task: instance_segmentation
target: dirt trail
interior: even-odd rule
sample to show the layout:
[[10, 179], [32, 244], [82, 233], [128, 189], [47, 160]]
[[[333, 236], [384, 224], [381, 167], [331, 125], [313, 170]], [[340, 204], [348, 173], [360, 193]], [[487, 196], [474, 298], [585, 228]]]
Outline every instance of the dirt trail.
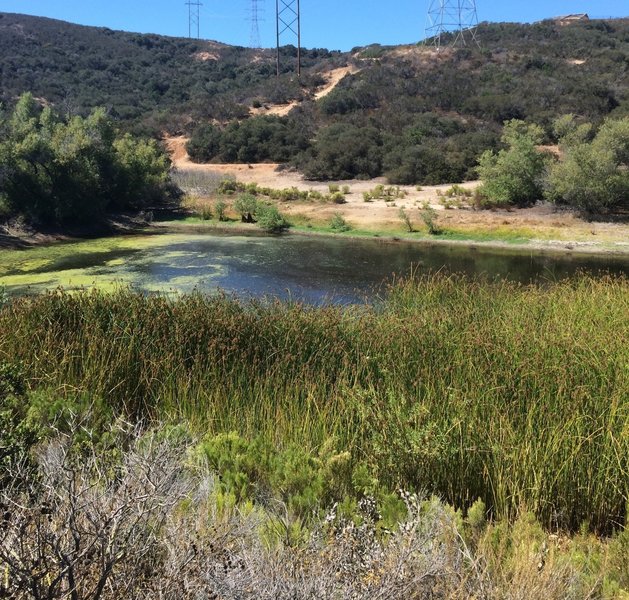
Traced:
[[[314, 95], [315, 100], [319, 100], [332, 92], [338, 84], [346, 75], [357, 73], [360, 69], [352, 65], [331, 70], [323, 75], [328, 81]], [[301, 103], [296, 100], [286, 104], [271, 104], [256, 108], [250, 108], [250, 115], [264, 115], [285, 116], [294, 108]]]
[[357, 67], [352, 65], [350, 66], [338, 68], [328, 72], [326, 75], [328, 82], [320, 90], [315, 93], [315, 99], [318, 100], [326, 96], [333, 91], [340, 81], [347, 75], [357, 73], [360, 69]]

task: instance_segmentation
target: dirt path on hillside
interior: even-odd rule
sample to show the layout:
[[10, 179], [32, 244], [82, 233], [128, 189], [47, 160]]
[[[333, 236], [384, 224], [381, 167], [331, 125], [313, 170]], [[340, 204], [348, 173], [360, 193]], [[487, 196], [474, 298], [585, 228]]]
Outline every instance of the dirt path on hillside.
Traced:
[[[323, 75], [327, 81], [320, 89], [315, 92], [314, 99], [318, 100], [330, 94], [344, 77], [349, 74], [353, 74], [361, 70], [357, 67], [353, 66], [348, 66], [335, 69], [328, 72]], [[249, 109], [252, 116], [264, 115], [285, 116], [294, 108], [300, 104], [300, 101], [295, 100], [287, 104], [270, 104], [255, 108]]]
[[361, 70], [357, 67], [352, 65], [350, 66], [338, 68], [328, 72], [325, 76], [328, 81], [322, 88], [315, 93], [315, 99], [318, 100], [330, 94], [344, 77], [349, 74], [355, 74]]

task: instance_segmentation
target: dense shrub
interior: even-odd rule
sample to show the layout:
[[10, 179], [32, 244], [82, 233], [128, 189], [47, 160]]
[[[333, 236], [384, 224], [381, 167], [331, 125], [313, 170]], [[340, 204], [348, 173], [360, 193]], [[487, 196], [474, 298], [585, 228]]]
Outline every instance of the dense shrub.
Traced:
[[279, 211], [275, 205], [270, 205], [262, 204], [258, 206], [257, 213], [257, 221], [260, 228], [269, 233], [280, 233], [290, 227], [290, 224], [284, 216]]
[[202, 163], [208, 162], [219, 154], [220, 150], [220, 145], [222, 137], [221, 132], [215, 125], [207, 124], [198, 127], [194, 130], [186, 148], [192, 160]]
[[61, 225], [73, 223], [90, 223], [102, 219], [108, 210], [140, 209], [173, 196], [175, 192], [169, 181], [169, 161], [155, 143], [135, 139], [128, 135], [117, 138], [111, 123], [102, 110], [95, 110], [88, 118], [76, 117], [65, 120], [58, 117], [48, 108], [41, 110], [30, 94], [24, 94], [12, 114], [0, 118], [0, 203], [10, 215], [22, 215], [33, 222]]
[[482, 192], [492, 203], [506, 205], [513, 204], [521, 206], [533, 203], [542, 198], [543, 190], [543, 179], [547, 158], [536, 146], [542, 141], [543, 132], [539, 126], [529, 125], [516, 119], [505, 123], [502, 141], [508, 147], [496, 153], [487, 150], [479, 160], [478, 172], [483, 181]]
[[241, 122], [232, 122], [222, 131], [211, 125], [204, 125], [195, 130], [187, 147], [191, 157], [198, 162], [206, 162], [212, 159], [217, 159], [224, 162], [242, 162], [247, 163], [266, 162], [288, 162], [292, 156], [308, 147], [306, 133], [294, 120], [271, 116], [249, 118]]
[[548, 179], [547, 190], [548, 197], [555, 202], [568, 205], [590, 214], [599, 214], [622, 209], [629, 210], [629, 117], [622, 120], [607, 120], [591, 142], [586, 141], [587, 126], [566, 131], [561, 141], [565, 152], [564, 158], [553, 166]]
[[310, 153], [306, 153], [298, 159], [303, 166], [305, 177], [315, 180], [336, 179], [369, 178], [379, 176], [382, 168], [382, 138], [380, 133], [375, 127], [358, 127], [350, 124], [338, 123], [321, 130], [318, 134]]

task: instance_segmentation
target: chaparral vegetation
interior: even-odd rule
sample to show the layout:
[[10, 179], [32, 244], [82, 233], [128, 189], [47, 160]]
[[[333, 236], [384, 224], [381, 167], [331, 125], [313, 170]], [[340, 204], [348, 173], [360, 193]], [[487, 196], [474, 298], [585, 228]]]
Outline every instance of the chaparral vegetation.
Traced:
[[[0, 312], [2, 388], [3, 505], [8, 514], [3, 544], [9, 590], [21, 589], [25, 581], [52, 586], [40, 572], [54, 578], [58, 598], [72, 586], [69, 571], [87, 588], [103, 576], [112, 590], [130, 589], [137, 595], [176, 581], [168, 579], [186, 562], [190, 584], [231, 597], [253, 597], [267, 587], [287, 598], [302, 579], [329, 598], [347, 585], [406, 598], [403, 589], [424, 598], [423, 585], [450, 598], [484, 591], [485, 597], [511, 597], [520, 585], [532, 599], [543, 588], [549, 597], [613, 597], [627, 586], [626, 541], [629, 398], [628, 337], [629, 286], [626, 278], [580, 279], [548, 285], [523, 286], [439, 275], [397, 283], [381, 306], [307, 308], [302, 305], [192, 295], [173, 300], [128, 292], [67, 294], [62, 292], [6, 301]], [[578, 530], [580, 537], [565, 547], [554, 541]], [[115, 547], [105, 546], [109, 524], [115, 525]], [[95, 555], [102, 557], [88, 569], [81, 560]], [[72, 546], [72, 527], [78, 528], [79, 546]], [[612, 537], [599, 543], [589, 532]], [[365, 559], [350, 559], [350, 546]], [[118, 430], [132, 427], [135, 437]], [[386, 573], [394, 563], [399, 574]]]
[[[61, 600], [218, 598], [223, 599], [625, 599], [629, 597], [629, 281], [625, 275], [585, 275], [527, 285], [441, 273], [398, 279], [373, 304], [312, 306], [266, 299], [239, 300], [224, 294], [144, 295], [125, 288], [8, 297], [0, 284], [0, 598]], [[427, 45], [355, 48], [350, 52], [303, 50], [303, 76], [292, 76], [297, 48], [280, 48], [281, 72], [275, 77], [275, 53], [209, 42], [84, 27], [0, 12], [0, 243], [14, 229], [90, 232], [115, 218], [152, 214], [152, 209], [189, 210], [213, 227], [255, 223], [267, 234], [283, 233], [291, 224], [277, 206], [296, 201], [329, 204], [324, 230], [339, 235], [360, 234], [343, 211], [355, 191], [363, 210], [380, 204], [406, 236], [455, 239], [440, 208], [515, 210], [544, 200], [590, 219], [626, 220], [629, 209], [629, 20], [480, 25], [481, 47], [435, 50]], [[268, 187], [206, 172], [198, 163], [278, 164], [328, 188]], [[436, 190], [440, 206], [396, 204], [422, 186], [476, 180], [483, 182], [475, 191], [469, 183]], [[177, 139], [189, 170], [173, 171], [161, 142]], [[48, 279], [47, 259], [37, 255], [25, 269]], [[361, 191], [357, 180], [384, 177]], [[60, 269], [74, 262], [64, 253]]]

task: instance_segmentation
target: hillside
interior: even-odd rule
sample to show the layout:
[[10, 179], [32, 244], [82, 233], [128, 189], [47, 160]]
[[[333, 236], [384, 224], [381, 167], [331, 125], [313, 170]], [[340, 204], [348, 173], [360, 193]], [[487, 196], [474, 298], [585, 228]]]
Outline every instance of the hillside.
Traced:
[[[584, 22], [562, 27], [551, 21], [530, 25], [508, 24], [482, 24], [478, 30], [482, 48], [446, 49], [439, 53], [429, 46], [382, 47], [378, 44], [344, 53], [317, 49], [304, 51], [303, 77], [298, 81], [290, 70], [295, 48], [284, 47], [282, 63], [287, 72], [275, 78], [274, 52], [234, 47], [214, 42], [129, 33], [79, 26], [47, 19], [0, 13], [0, 97], [10, 105], [21, 92], [29, 90], [43, 102], [52, 103], [63, 111], [84, 113], [94, 106], [104, 105], [123, 127], [156, 136], [164, 132], [193, 135], [188, 149], [194, 160], [217, 162], [290, 162], [311, 179], [366, 178], [385, 175], [395, 183], [438, 183], [473, 178], [477, 158], [483, 150], [497, 146], [503, 121], [516, 117], [543, 125], [549, 142], [553, 142], [552, 121], [561, 114], [572, 113], [597, 125], [607, 116], [629, 116], [629, 19]], [[329, 78], [343, 68], [349, 73], [343, 78]]]
[[[198, 119], [216, 119], [223, 121], [246, 115], [253, 98], [260, 97], [276, 102], [301, 97], [301, 87], [288, 76], [275, 80], [275, 52], [235, 47], [216, 42], [133, 33], [76, 25], [46, 18], [0, 13], [0, 101], [11, 104], [23, 91], [30, 91], [37, 97], [66, 111], [86, 114], [94, 106], [104, 106], [119, 120], [150, 132], [183, 127]], [[307, 86], [313, 70], [333, 68], [337, 54], [315, 49], [304, 52], [306, 71], [303, 84]], [[282, 66], [290, 71], [293, 48], [283, 50]]]

